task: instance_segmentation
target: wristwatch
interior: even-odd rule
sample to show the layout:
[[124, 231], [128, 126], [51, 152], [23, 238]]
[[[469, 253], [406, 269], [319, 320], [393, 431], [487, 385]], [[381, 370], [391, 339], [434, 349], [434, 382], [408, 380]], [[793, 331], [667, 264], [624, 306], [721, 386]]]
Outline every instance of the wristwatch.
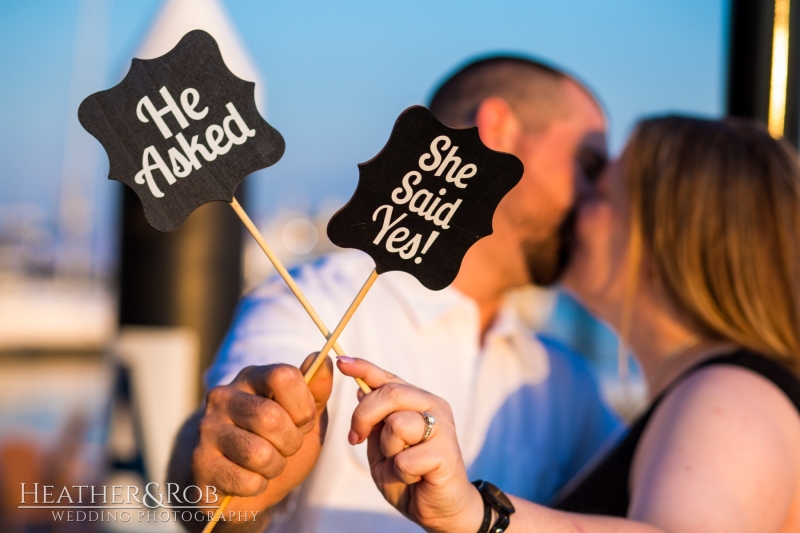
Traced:
[[[476, 480], [471, 483], [478, 489], [484, 502], [484, 518], [478, 533], [503, 533], [508, 527], [510, 523], [510, 515], [514, 513], [515, 509], [512, 503], [509, 499], [499, 488], [492, 484], [482, 480]], [[491, 525], [492, 509], [498, 514], [498, 518], [493, 525]]]

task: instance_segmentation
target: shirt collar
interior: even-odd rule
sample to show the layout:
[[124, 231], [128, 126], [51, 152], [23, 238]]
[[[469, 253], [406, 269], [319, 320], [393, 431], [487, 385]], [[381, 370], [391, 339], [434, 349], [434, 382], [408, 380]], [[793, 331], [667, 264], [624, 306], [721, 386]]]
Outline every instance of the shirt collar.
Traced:
[[[546, 377], [549, 371], [548, 359], [544, 348], [534, 337], [530, 328], [525, 322], [510, 298], [505, 298], [492, 325], [487, 333], [483, 347], [480, 351], [486, 353], [510, 349], [509, 353], [515, 358], [519, 358], [521, 364], [519, 368], [520, 378], [529, 383], [537, 383]], [[394, 271], [383, 274], [379, 279], [386, 289], [392, 292], [406, 309], [411, 319], [419, 327], [426, 327], [435, 323], [449, 313], [462, 310], [474, 317], [477, 334], [479, 315], [477, 304], [470, 298], [451, 286], [439, 291], [432, 291], [424, 287], [412, 276], [406, 273]]]
[[[385, 285], [401, 302], [417, 325], [423, 327], [430, 325], [455, 309], [467, 309], [478, 317], [477, 304], [471, 299], [452, 286], [447, 287], [439, 291], [433, 291], [424, 287], [412, 276], [406, 273], [397, 271], [383, 274], [380, 278]], [[518, 340], [520, 335], [527, 336], [528, 328], [511, 302], [506, 298], [501, 305], [497, 315], [487, 334], [488, 338], [501, 338], [513, 341]]]
[[[434, 323], [450, 312], [459, 309], [464, 309], [478, 319], [479, 315], [477, 304], [470, 298], [451, 285], [439, 291], [429, 290], [410, 274], [400, 271], [391, 271], [381, 275], [378, 281], [398, 299], [418, 327], [425, 327]], [[529, 337], [529, 328], [509, 298], [505, 298], [501, 305], [497, 317], [487, 333], [487, 341], [493, 338], [519, 342], [520, 336]], [[373, 262], [367, 254], [357, 253], [351, 262], [355, 267], [364, 268]]]
[[512, 355], [520, 361], [519, 371], [521, 380], [527, 383], [537, 383], [543, 380], [549, 373], [549, 363], [546, 351], [541, 343], [535, 338], [531, 329], [523, 320], [514, 305], [506, 299], [486, 337], [484, 347], [486, 353], [509, 348]]
[[509, 339], [513, 338], [522, 331], [526, 331], [527, 329], [517, 311], [507, 298], [502, 304], [494, 321], [488, 332], [489, 336]]
[[379, 279], [384, 286], [394, 294], [405, 308], [417, 326], [424, 327], [433, 323], [451, 311], [457, 308], [473, 308], [477, 317], [477, 306], [475, 302], [453, 287], [449, 286], [439, 291], [429, 290], [411, 275], [403, 272], [393, 271], [381, 275]]

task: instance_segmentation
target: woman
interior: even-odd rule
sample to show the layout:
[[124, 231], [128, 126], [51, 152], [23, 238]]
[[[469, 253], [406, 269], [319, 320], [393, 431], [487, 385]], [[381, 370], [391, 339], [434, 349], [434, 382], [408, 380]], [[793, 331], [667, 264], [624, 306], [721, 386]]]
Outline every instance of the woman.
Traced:
[[[614, 327], [639, 358], [651, 391], [651, 407], [611, 453], [599, 459], [592, 471], [573, 484], [572, 490], [553, 510], [508, 495], [514, 508], [507, 531], [566, 532], [800, 532], [800, 385], [793, 375], [800, 366], [800, 166], [793, 150], [750, 122], [667, 117], [640, 122], [620, 160], [609, 166], [598, 184], [597, 196], [582, 205], [577, 222], [577, 247], [564, 284], [596, 315]], [[361, 360], [340, 358], [338, 365], [343, 374], [362, 378], [377, 391], [363, 397], [352, 418], [351, 445], [367, 439], [373, 478], [389, 502], [428, 531], [467, 532], [504, 530], [506, 511], [494, 512], [467, 478], [447, 403]], [[422, 438], [431, 421], [420, 412], [436, 417], [428, 439]]]

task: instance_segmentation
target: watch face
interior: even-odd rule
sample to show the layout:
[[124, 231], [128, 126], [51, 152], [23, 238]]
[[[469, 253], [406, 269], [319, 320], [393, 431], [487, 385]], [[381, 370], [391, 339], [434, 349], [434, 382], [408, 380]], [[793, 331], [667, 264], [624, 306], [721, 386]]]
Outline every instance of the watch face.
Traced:
[[484, 481], [484, 485], [495, 499], [503, 511], [509, 514], [514, 513], [515, 509], [512, 503], [508, 497], [498, 488], [492, 484]]

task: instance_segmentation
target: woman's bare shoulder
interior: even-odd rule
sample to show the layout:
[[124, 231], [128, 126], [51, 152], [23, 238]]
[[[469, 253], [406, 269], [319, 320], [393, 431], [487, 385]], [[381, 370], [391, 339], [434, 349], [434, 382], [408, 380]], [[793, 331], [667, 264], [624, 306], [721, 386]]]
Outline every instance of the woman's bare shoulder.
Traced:
[[800, 417], [794, 406], [778, 387], [761, 375], [736, 366], [714, 365], [697, 371], [675, 387], [655, 411], [637, 449], [631, 477], [631, 516], [640, 519], [656, 519], [661, 526], [670, 531], [691, 531], [706, 524], [706, 530], [755, 531], [779, 531], [786, 515], [797, 502], [797, 487], [800, 476]]

